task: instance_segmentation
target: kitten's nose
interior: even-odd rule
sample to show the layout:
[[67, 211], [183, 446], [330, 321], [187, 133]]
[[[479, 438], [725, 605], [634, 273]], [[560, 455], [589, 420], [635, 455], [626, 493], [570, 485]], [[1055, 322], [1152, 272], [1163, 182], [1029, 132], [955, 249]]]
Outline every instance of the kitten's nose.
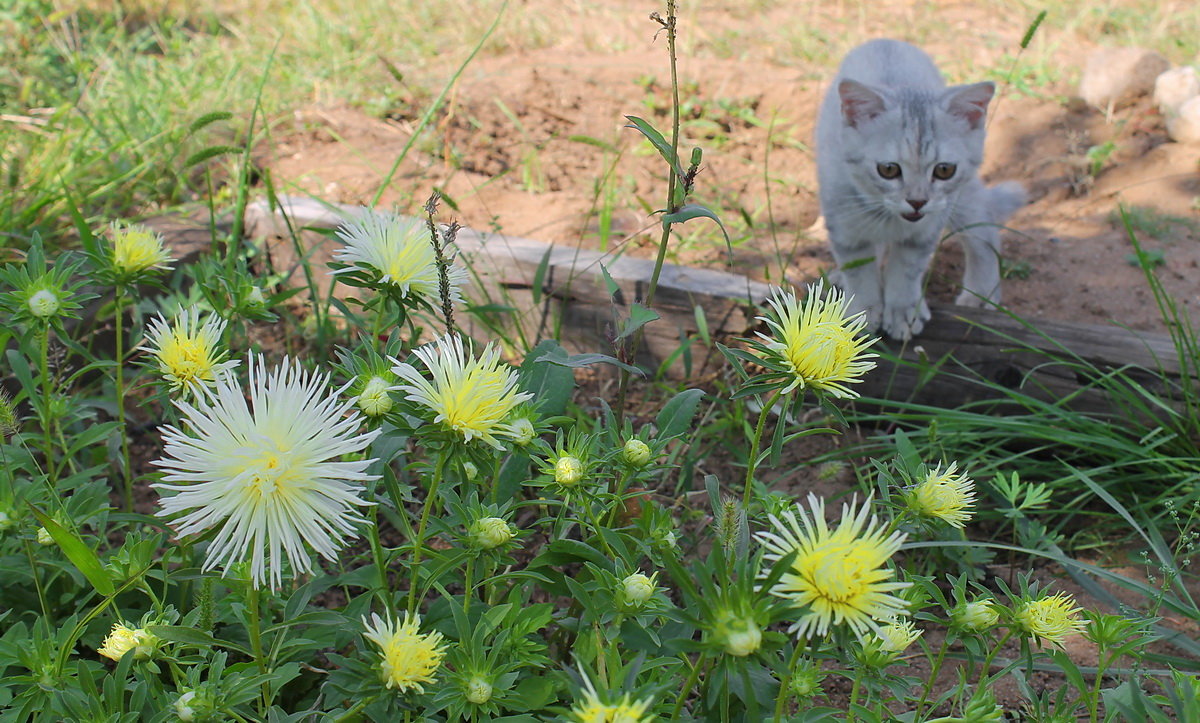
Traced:
[[912, 208], [916, 212], [920, 211], [926, 204], [928, 200], [922, 199], [908, 199], [907, 202]]

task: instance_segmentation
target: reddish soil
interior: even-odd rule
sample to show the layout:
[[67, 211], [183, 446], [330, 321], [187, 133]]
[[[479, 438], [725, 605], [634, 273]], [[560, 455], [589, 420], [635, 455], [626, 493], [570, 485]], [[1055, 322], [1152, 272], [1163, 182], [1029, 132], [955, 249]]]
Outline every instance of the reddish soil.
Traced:
[[[669, 73], [665, 45], [641, 2], [611, 3], [556, 44], [528, 51], [509, 44], [483, 52], [469, 67], [383, 192], [381, 203], [414, 212], [434, 187], [442, 189], [463, 225], [552, 242], [651, 256], [659, 228], [651, 212], [664, 205], [664, 166], [640, 134], [623, 128], [625, 114], [641, 116], [669, 132]], [[680, 20], [684, 158], [695, 144], [705, 148], [696, 199], [720, 213], [735, 240], [734, 270], [773, 282], [810, 280], [832, 263], [818, 221], [811, 134], [822, 89], [842, 52], [863, 39], [910, 26], [954, 82], [1008, 75], [1026, 19], [1012, 18], [980, 2], [960, 2], [941, 10], [941, 23], [957, 32], [921, 31], [911, 3], [889, 2], [873, 6], [870, 17], [832, 8], [798, 10], [786, 3], [746, 18], [705, 6]], [[1038, 43], [1020, 60], [1018, 77], [1050, 66], [1059, 80], [1026, 93], [1003, 81], [991, 111], [985, 178], [1019, 180], [1029, 189], [1032, 202], [1013, 217], [1005, 240], [1006, 304], [1019, 315], [1162, 330], [1161, 323], [1140, 271], [1127, 258], [1133, 250], [1114, 213], [1120, 203], [1173, 217], [1140, 237], [1149, 251], [1162, 254], [1160, 277], [1186, 310], [1199, 304], [1200, 225], [1196, 224], [1200, 150], [1167, 141], [1163, 120], [1145, 99], [1107, 116], [1070, 99], [1087, 51], [1100, 43], [1044, 27]], [[337, 202], [366, 203], [375, 195], [429, 103], [463, 55], [455, 51], [424, 69], [401, 69], [428, 79], [431, 91], [415, 90], [380, 119], [346, 107], [311, 107], [261, 151], [260, 162], [269, 168], [280, 188]], [[720, 235], [709, 221], [695, 220], [674, 238], [670, 261], [720, 267], [728, 261]], [[825, 38], [818, 58], [782, 56], [779, 26], [843, 27], [847, 37]], [[961, 272], [961, 251], [949, 243], [934, 263], [929, 295], [951, 301]], [[532, 0], [510, 10], [514, 25], [537, 13], [542, 0]], [[1112, 150], [1092, 175], [1087, 150], [1112, 142]], [[738, 60], [718, 57], [731, 37], [739, 40]], [[960, 42], [963, 29], [982, 40], [974, 45]], [[773, 42], [756, 43], [756, 32]]]

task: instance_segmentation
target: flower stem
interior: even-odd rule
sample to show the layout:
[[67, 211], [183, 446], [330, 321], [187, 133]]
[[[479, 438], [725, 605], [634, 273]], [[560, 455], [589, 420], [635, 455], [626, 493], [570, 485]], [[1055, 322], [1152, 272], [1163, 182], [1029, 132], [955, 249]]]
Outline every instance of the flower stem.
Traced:
[[420, 562], [423, 549], [425, 531], [430, 511], [437, 498], [441, 480], [444, 473], [447, 455], [440, 453], [419, 522], [416, 536], [413, 541], [413, 554], [410, 569], [410, 583], [408, 607], [409, 613], [415, 615], [417, 611], [417, 589], [419, 585], [419, 576]]
[[[670, 719], [673, 720], [679, 720], [682, 709], [688, 695], [699, 679], [702, 667], [702, 663], [707, 662], [708, 658], [702, 654], [692, 667], [691, 671], [680, 692]], [[684, 656], [685, 661], [688, 659]]]
[[1005, 634], [989, 652], [985, 659], [981, 670], [979, 683], [980, 687], [985, 686], [988, 682], [993, 661], [998, 652], [1013, 635], [1012, 631], [1008, 630]]
[[42, 402], [39, 408], [41, 426], [43, 430], [44, 442], [45, 467], [48, 475], [48, 480], [52, 486], [57, 478], [57, 467], [53, 447], [53, 432], [52, 387], [49, 369], [49, 326], [43, 326], [40, 335], [40, 350], [39, 369], [43, 386], [42, 395]]
[[464, 583], [463, 609], [464, 615], [469, 613], [470, 602], [473, 595], [473, 589], [472, 589], [475, 557], [468, 557], [465, 570]]
[[[259, 673], [265, 676], [268, 671], [262, 643], [260, 614], [260, 599], [259, 590], [248, 584], [246, 597], [247, 609], [248, 630], [252, 651]], [[265, 716], [270, 706], [270, 697], [268, 683], [264, 682], [261, 687], [261, 694], [260, 713]]]
[[[761, 410], [755, 429], [751, 444], [749, 449], [750, 455], [747, 461], [747, 469], [744, 492], [743, 509], [748, 511], [752, 497], [754, 477], [759, 459], [759, 449], [767, 417], [783, 393], [783, 390], [776, 390]], [[780, 424], [785, 423], [781, 417]]]
[[134, 512], [133, 491], [133, 482], [125, 406], [125, 393], [123, 367], [124, 360], [123, 327], [124, 284], [117, 284], [114, 297], [115, 315], [115, 347], [114, 358], [115, 362], [114, 379], [118, 428], [121, 437], [124, 502], [126, 512], [130, 513]]
[[808, 640], [806, 636], [803, 642], [797, 641], [788, 663], [787, 669], [781, 681], [779, 694], [776, 701], [774, 717], [774, 721], [782, 721], [785, 708], [791, 685], [793, 673], [803, 652], [808, 646]]

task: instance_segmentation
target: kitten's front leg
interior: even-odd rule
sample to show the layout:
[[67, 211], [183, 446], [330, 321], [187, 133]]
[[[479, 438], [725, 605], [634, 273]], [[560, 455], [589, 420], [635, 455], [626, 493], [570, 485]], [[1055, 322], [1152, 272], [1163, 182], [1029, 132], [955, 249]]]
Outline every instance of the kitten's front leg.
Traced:
[[847, 242], [836, 240], [831, 229], [831, 248], [839, 269], [832, 275], [834, 283], [841, 288], [849, 299], [848, 308], [850, 315], [865, 311], [866, 331], [875, 331], [880, 327], [883, 313], [883, 301], [878, 250], [873, 242], [867, 241]]
[[884, 273], [884, 306], [882, 322], [883, 331], [891, 338], [902, 341], [907, 341], [922, 331], [925, 323], [930, 317], [930, 311], [924, 297], [924, 276], [936, 245], [936, 237], [898, 240], [891, 245]]

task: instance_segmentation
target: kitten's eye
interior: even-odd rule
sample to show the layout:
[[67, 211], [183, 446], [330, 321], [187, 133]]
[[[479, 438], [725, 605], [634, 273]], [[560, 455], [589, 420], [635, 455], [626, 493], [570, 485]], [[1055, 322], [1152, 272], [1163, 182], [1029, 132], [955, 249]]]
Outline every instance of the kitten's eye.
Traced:
[[948, 180], [954, 176], [956, 172], [956, 165], [949, 163], [939, 163], [935, 165], [932, 175], [935, 180]]
[[877, 172], [882, 178], [890, 180], [898, 178], [901, 176], [901, 167], [896, 163], [881, 163], [877, 165]]

